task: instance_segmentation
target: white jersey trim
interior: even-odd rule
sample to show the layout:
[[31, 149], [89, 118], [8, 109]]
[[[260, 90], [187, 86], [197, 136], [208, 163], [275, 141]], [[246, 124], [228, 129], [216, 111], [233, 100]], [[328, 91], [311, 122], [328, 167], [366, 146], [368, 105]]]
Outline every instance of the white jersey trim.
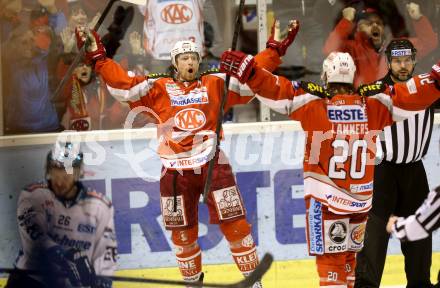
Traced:
[[203, 152], [204, 150], [212, 148], [215, 142], [215, 139], [207, 139], [207, 140], [200, 144], [195, 146], [192, 150], [174, 154], [168, 155], [170, 154], [161, 154], [160, 157], [169, 160], [175, 160], [180, 159], [186, 157], [190, 157]]
[[232, 252], [230, 253], [234, 256], [242, 256], [250, 254], [254, 252], [255, 250], [256, 252], [256, 247], [253, 247], [252, 249], [242, 252], [236, 253]]
[[107, 84], [108, 91], [109, 91], [111, 95], [119, 101], [125, 102], [126, 101], [135, 101], [139, 100], [142, 96], [146, 95], [149, 90], [149, 85], [147, 80], [145, 80], [128, 89], [122, 89], [114, 88], [110, 86]]
[[318, 96], [307, 93], [302, 95], [296, 96], [292, 99], [273, 100], [259, 95], [255, 95], [260, 101], [268, 106], [274, 110], [280, 113], [288, 115], [294, 112], [302, 107], [306, 105], [310, 102], [315, 100], [322, 99]]
[[367, 200], [358, 200], [345, 193], [334, 187], [326, 183], [320, 181], [309, 176], [305, 178], [304, 182], [304, 186], [305, 196], [310, 196], [314, 198], [322, 203], [327, 206], [330, 211], [336, 214], [342, 214], [361, 213], [366, 212], [371, 209], [372, 199], [371, 195]]
[[[243, 84], [239, 82], [237, 78], [233, 77], [230, 78], [229, 87], [229, 91], [235, 92], [241, 96], [254, 96], [255, 94], [250, 88], [247, 84]], [[214, 73], [209, 75], [223, 79], [225, 82], [226, 78], [226, 74], [222, 73]]]
[[396, 106], [393, 106], [392, 112], [393, 120], [396, 121], [401, 121], [411, 117], [413, 117], [418, 113], [422, 113], [426, 110], [418, 110], [414, 111], [406, 110], [400, 108]]
[[[175, 169], [191, 169], [198, 168], [206, 164], [211, 158], [211, 153], [215, 146], [209, 146], [202, 152], [195, 155], [195, 151], [191, 149], [192, 156], [173, 159], [169, 159], [165, 158], [161, 155], [160, 155], [162, 163], [166, 168]], [[171, 156], [170, 154], [166, 156]]]
[[191, 260], [195, 258], [201, 254], [201, 250], [200, 249], [197, 253], [188, 257], [183, 258], [181, 257], [176, 256], [176, 259], [180, 261], [187, 261]]

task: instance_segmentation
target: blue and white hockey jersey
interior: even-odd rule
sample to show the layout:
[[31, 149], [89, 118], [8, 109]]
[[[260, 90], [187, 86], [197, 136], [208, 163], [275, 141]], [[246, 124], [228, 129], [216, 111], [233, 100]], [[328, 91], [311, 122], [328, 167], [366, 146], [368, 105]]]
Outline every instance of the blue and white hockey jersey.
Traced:
[[114, 211], [111, 201], [102, 194], [84, 187], [81, 183], [77, 183], [79, 192], [75, 200], [69, 201], [62, 201], [43, 183], [31, 184], [21, 191], [18, 201], [17, 218], [22, 247], [15, 264], [18, 269], [35, 270], [41, 269], [41, 260], [44, 255], [44, 251], [53, 246], [60, 245], [66, 250], [73, 248], [80, 250], [87, 256], [97, 275], [112, 276], [116, 268], [117, 245], [114, 229]]

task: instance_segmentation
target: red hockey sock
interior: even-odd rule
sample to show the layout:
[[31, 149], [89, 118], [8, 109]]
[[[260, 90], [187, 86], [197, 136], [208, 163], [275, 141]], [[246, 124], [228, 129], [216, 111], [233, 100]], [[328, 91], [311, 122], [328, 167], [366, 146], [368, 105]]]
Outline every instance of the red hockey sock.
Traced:
[[347, 255], [346, 259], [346, 263], [347, 281], [347, 287], [349, 288], [353, 288], [355, 283], [355, 278], [356, 258], [356, 253], [354, 252], [349, 252]]
[[320, 287], [327, 287], [329, 286], [333, 288], [347, 288], [346, 268], [345, 265], [346, 257], [345, 253], [337, 253], [333, 254], [328, 254], [320, 255], [316, 256], [316, 261], [318, 272], [320, 279]]
[[257, 256], [256, 247], [252, 240], [252, 245], [250, 246], [244, 246], [242, 245], [238, 247], [231, 247], [231, 249], [232, 255], [237, 266], [242, 273], [242, 274], [246, 276], [250, 274], [251, 272], [255, 270], [256, 267], [259, 263], [258, 254]]
[[176, 257], [180, 271], [181, 275], [182, 275], [184, 280], [190, 282], [194, 282], [198, 281], [200, 276], [202, 272], [202, 266], [201, 249], [197, 244], [194, 249], [181, 253], [176, 253]]

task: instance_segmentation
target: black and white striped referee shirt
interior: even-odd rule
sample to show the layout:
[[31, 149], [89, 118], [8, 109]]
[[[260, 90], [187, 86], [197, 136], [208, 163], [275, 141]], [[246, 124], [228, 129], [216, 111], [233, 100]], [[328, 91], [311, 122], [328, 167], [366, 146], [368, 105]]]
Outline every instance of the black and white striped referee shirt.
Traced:
[[422, 205], [416, 212], [415, 215], [412, 215], [406, 218], [400, 217], [398, 219], [392, 227], [392, 232], [394, 236], [401, 240], [414, 241], [426, 238], [435, 230], [440, 227], [440, 186], [435, 189], [435, 190], [430, 192], [427, 198]]
[[[434, 116], [434, 109], [431, 107], [405, 120], [397, 122], [390, 126], [385, 127], [383, 130], [383, 138], [381, 137], [380, 145], [383, 152], [383, 160], [398, 164], [414, 162], [421, 160], [427, 153], [433, 128]], [[389, 74], [380, 81], [390, 85], [394, 84]]]

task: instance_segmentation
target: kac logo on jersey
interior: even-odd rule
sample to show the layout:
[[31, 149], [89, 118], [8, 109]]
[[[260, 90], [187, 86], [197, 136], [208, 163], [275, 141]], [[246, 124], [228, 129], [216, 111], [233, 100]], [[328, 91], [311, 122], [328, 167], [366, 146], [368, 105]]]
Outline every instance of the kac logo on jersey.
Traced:
[[90, 118], [88, 117], [85, 118], [77, 119], [71, 121], [71, 128], [72, 130], [81, 131], [86, 131], [90, 130]]
[[161, 12], [161, 19], [165, 22], [171, 24], [182, 24], [188, 22], [192, 19], [193, 15], [193, 11], [187, 6], [183, 4], [171, 4], [164, 7]]
[[180, 129], [186, 131], [191, 131], [196, 130], [201, 128], [205, 125], [206, 121], [206, 117], [205, 115], [201, 110], [193, 108], [189, 108], [180, 111], [175, 115], [174, 120], [176, 126]]
[[327, 108], [327, 112], [328, 118], [330, 122], [342, 123], [363, 122], [368, 122], [367, 116], [362, 106], [356, 105], [343, 105], [339, 106], [333, 105], [328, 105]]

